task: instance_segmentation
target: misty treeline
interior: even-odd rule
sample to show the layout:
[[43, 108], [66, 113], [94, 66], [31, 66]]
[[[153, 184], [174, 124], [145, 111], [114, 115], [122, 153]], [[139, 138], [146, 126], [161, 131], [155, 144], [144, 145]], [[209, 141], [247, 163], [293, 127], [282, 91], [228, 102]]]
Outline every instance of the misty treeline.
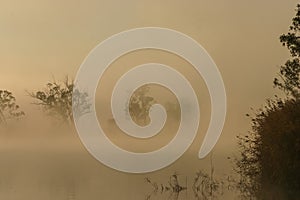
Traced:
[[[47, 83], [43, 89], [32, 92], [25, 92], [33, 99], [32, 104], [36, 105], [42, 108], [45, 113], [49, 115], [62, 122], [71, 123], [73, 122], [73, 109], [78, 115], [82, 115], [89, 112], [91, 105], [87, 93], [78, 91], [77, 89], [73, 91], [74, 87], [74, 82], [70, 80], [67, 76], [64, 81], [60, 81], [58, 82], [54, 80]], [[0, 90], [0, 125], [5, 125], [9, 121], [13, 120], [20, 119], [25, 115], [24, 111], [20, 111], [20, 106], [16, 104], [16, 99], [10, 91], [4, 90]]]
[[[33, 99], [32, 104], [39, 106], [48, 115], [53, 117], [59, 121], [70, 124], [73, 123], [73, 112], [76, 112], [77, 116], [80, 116], [90, 112], [91, 107], [90, 98], [87, 93], [74, 88], [74, 81], [67, 77], [62, 81], [58, 81], [54, 80], [47, 83], [43, 89], [35, 91], [25, 92]], [[150, 86], [140, 88], [134, 92], [130, 99], [128, 108], [130, 115], [136, 123], [144, 125], [150, 121], [149, 116], [149, 112], [152, 105], [157, 102], [149, 95]], [[4, 90], [0, 90], [1, 94], [0, 99], [0, 125], [7, 121], [9, 119], [19, 119], [26, 114], [22, 111], [18, 112], [19, 108], [14, 97], [11, 92]], [[168, 102], [167, 110], [177, 110], [175, 104]]]
[[292, 20], [292, 23], [287, 34], [280, 35], [280, 43], [290, 51], [290, 58], [280, 68], [278, 75], [274, 80], [274, 87], [278, 88], [285, 93], [285, 97], [279, 98], [278, 96], [268, 99], [264, 107], [257, 110], [253, 116], [248, 115], [251, 119], [252, 125], [252, 129], [246, 136], [238, 136], [238, 141], [240, 153], [240, 158], [236, 159], [235, 164], [235, 168], [240, 176], [240, 180], [236, 182], [243, 199], [299, 199], [300, 195], [300, 62], [299, 58], [300, 54], [300, 4], [297, 4], [296, 15]]
[[35, 100], [33, 104], [41, 106], [46, 114], [56, 117], [60, 121], [68, 123], [73, 123], [73, 111], [80, 115], [87, 114], [90, 110], [91, 104], [87, 93], [78, 90], [78, 89], [74, 90], [74, 81], [66, 77], [64, 81], [59, 82], [53, 81], [47, 83], [43, 90], [41, 90], [34, 92], [28, 92], [29, 96]]

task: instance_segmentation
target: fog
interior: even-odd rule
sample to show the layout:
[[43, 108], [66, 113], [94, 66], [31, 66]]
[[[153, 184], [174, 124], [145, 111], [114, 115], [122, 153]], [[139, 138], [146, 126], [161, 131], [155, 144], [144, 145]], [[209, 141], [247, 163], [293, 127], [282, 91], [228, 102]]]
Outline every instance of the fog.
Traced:
[[[234, 0], [211, 1], [201, 0], [182, 1], [178, 0], [156, 1], [51, 1], [40, 1], [34, 0], [19, 2], [3, 0], [0, 4], [0, 89], [6, 89], [12, 92], [21, 108], [27, 114], [19, 121], [15, 121], [0, 129], [0, 198], [10, 200], [59, 199], [106, 199], [110, 200], [125, 199], [146, 199], [153, 191], [153, 187], [145, 181], [145, 177], [162, 184], [167, 184], [169, 179], [175, 172], [179, 174], [180, 185], [184, 185], [187, 177], [188, 189], [180, 193], [178, 199], [196, 199], [191, 188], [196, 172], [200, 170], [210, 173], [212, 157], [215, 178], [224, 179], [228, 176], [234, 174], [232, 160], [237, 154], [236, 136], [250, 131], [250, 119], [244, 115], [252, 112], [250, 108], [259, 108], [267, 98], [280, 93], [271, 86], [280, 65], [288, 58], [288, 53], [279, 42], [279, 36], [288, 31], [297, 1], [253, 1], [249, 2]], [[160, 148], [173, 138], [179, 123], [177, 111], [171, 112], [165, 127], [159, 135], [148, 141], [131, 138], [124, 134], [113, 121], [110, 106], [112, 88], [120, 76], [135, 66], [149, 62], [162, 63], [171, 66], [185, 76], [190, 82], [198, 97], [201, 114], [200, 125], [196, 139], [186, 153], [172, 165], [152, 173], [142, 174], [128, 174], [111, 169], [102, 164], [89, 154], [80, 140], [73, 124], [64, 124], [46, 115], [41, 108], [33, 104], [34, 100], [26, 93], [42, 90], [49, 81], [62, 80], [67, 76], [74, 78], [84, 59], [95, 46], [111, 35], [133, 28], [146, 26], [165, 27], [185, 33], [197, 41], [206, 49], [217, 65], [223, 78], [228, 98], [226, 122], [221, 136], [213, 151], [213, 155], [200, 160], [197, 156], [209, 123], [210, 115], [210, 101], [208, 91], [202, 79], [187, 61], [173, 54], [157, 50], [143, 50], [129, 53], [116, 60], [105, 73], [98, 86], [96, 97], [96, 109], [99, 122], [107, 130], [108, 136], [116, 145], [134, 152], [145, 152]], [[151, 85], [151, 95], [165, 107], [168, 103], [174, 104], [178, 107], [175, 97], [165, 88]], [[222, 199], [231, 199], [236, 196], [237, 191], [226, 191]], [[165, 199], [171, 194], [167, 193], [153, 195], [149, 199]]]

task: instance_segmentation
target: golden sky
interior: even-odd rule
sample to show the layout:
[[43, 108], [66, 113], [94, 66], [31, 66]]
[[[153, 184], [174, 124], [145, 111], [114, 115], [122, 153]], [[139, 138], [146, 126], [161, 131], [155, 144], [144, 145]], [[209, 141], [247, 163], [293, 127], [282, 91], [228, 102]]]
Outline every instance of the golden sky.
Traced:
[[184, 1], [180, 0], [150, 1], [133, 0], [127, 1], [42, 1], [38, 0], [20, 1], [0, 0], [0, 9], [0, 84], [2, 88], [11, 90], [25, 107], [30, 100], [26, 96], [25, 89], [30, 91], [44, 87], [45, 83], [55, 77], [60, 80], [66, 75], [74, 77], [82, 62], [92, 48], [108, 37], [122, 31], [137, 27], [154, 26], [169, 28], [185, 33], [200, 43], [212, 57], [221, 71], [227, 91], [229, 112], [227, 126], [231, 127], [233, 132], [244, 131], [248, 123], [243, 114], [249, 112], [249, 107], [259, 107], [266, 97], [271, 97], [276, 91], [272, 89], [272, 81], [279, 67], [288, 57], [288, 51], [280, 45], [278, 38], [280, 34], [287, 32], [297, 1], [248, 1], [232, 0], [212, 1], [196, 0]]

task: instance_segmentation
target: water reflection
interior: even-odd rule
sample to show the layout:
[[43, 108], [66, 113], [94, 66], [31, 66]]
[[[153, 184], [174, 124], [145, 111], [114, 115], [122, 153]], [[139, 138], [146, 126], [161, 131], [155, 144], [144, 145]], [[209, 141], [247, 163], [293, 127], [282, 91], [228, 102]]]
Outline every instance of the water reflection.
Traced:
[[158, 194], [162, 195], [166, 193], [168, 193], [168, 200], [178, 200], [179, 196], [179, 194], [183, 191], [187, 190], [187, 176], [186, 179], [185, 186], [182, 186], [181, 182], [180, 184], [179, 181], [178, 174], [174, 173], [174, 174], [170, 176], [167, 184], [163, 184], [161, 183], [159, 184], [149, 179], [151, 178], [145, 178], [146, 182], [151, 185], [153, 189], [151, 193], [147, 195], [145, 199], [148, 200], [152, 199], [152, 197], [157, 195]]
[[214, 178], [214, 171], [212, 167], [209, 173], [202, 170], [197, 171], [194, 176], [194, 177], [188, 185], [188, 176], [185, 177], [185, 184], [182, 177], [175, 173], [169, 177], [166, 184], [156, 182], [147, 177], [145, 180], [147, 184], [151, 186], [152, 190], [148, 195], [147, 193], [145, 200], [158, 199], [156, 198], [163, 199], [173, 200], [184, 199], [204, 200], [213, 199], [222, 199], [225, 195], [225, 193], [231, 191], [234, 184], [229, 175], [226, 179]]

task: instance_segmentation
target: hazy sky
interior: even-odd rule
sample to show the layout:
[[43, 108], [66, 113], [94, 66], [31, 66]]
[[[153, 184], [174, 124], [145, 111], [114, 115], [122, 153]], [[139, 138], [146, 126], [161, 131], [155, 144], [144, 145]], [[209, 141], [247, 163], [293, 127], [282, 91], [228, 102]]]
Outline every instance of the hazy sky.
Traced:
[[26, 105], [29, 100], [26, 96], [24, 90], [31, 90], [42, 88], [44, 84], [54, 76], [58, 79], [62, 79], [66, 75], [74, 77], [80, 65], [91, 49], [100, 42], [113, 34], [136, 27], [153, 26], [164, 27], [174, 29], [189, 35], [201, 44], [209, 52], [221, 71], [227, 91], [229, 111], [227, 127], [231, 127], [233, 132], [244, 131], [249, 121], [243, 115], [249, 111], [249, 107], [258, 107], [263, 103], [265, 98], [273, 95], [272, 81], [279, 67], [288, 57], [288, 51], [279, 43], [278, 36], [287, 31], [292, 19], [297, 1], [242, 1], [238, 0], [206, 1], [199, 0], [181, 1], [177, 0], [155, 1], [44, 1], [37, 0], [21, 1], [0, 0], [0, 7], [0, 86], [14, 92], [21, 105]]

